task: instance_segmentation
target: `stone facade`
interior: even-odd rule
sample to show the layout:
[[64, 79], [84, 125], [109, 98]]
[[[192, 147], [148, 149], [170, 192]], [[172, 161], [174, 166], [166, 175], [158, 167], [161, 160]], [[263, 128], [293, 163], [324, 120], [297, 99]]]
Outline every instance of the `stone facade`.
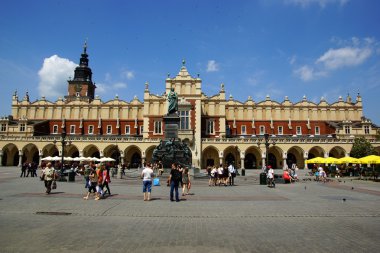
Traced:
[[[221, 84], [219, 93], [213, 96], [207, 96], [202, 91], [202, 79], [190, 75], [184, 63], [178, 74], [172, 78], [168, 76], [165, 81], [165, 90], [161, 96], [150, 93], [148, 83], [145, 84], [144, 97], [142, 102], [136, 96], [129, 103], [116, 97], [112, 100], [104, 102], [95, 93], [96, 86], [91, 79], [92, 73], [88, 65], [86, 46], [73, 80], [68, 81], [68, 96], [59, 99], [54, 103], [43, 98], [31, 103], [27, 94], [21, 100], [15, 92], [12, 98], [12, 116], [0, 120], [0, 165], [20, 165], [25, 161], [41, 162], [41, 158], [48, 156], [62, 156], [62, 143], [65, 143], [64, 156], [109, 156], [135, 167], [146, 161], [151, 159], [153, 150], [164, 136], [165, 127], [163, 117], [167, 111], [166, 95], [173, 87], [179, 96], [178, 113], [181, 119], [179, 137], [190, 147], [194, 166], [204, 168], [208, 165], [235, 161], [238, 168], [260, 168], [266, 161], [266, 156], [271, 165], [278, 168], [295, 163], [301, 168], [305, 167], [304, 160], [316, 156], [327, 156], [342, 157], [348, 155], [351, 149], [354, 137], [365, 136], [380, 154], [380, 142], [375, 140], [379, 128], [363, 116], [362, 98], [358, 94], [354, 102], [349, 95], [344, 101], [341, 96], [337, 102], [329, 104], [323, 98], [316, 104], [303, 97], [300, 102], [293, 103], [286, 97], [282, 103], [271, 100], [268, 95], [264, 101], [255, 102], [250, 95], [245, 102], [236, 101], [231, 95], [226, 98], [225, 84]], [[68, 134], [62, 141], [62, 132]], [[264, 134], [269, 134], [269, 138], [265, 141]]]

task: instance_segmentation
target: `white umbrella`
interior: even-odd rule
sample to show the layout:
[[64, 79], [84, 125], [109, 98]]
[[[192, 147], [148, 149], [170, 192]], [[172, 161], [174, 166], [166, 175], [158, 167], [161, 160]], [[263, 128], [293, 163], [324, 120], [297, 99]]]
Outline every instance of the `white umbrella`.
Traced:
[[98, 162], [100, 159], [96, 157], [92, 157], [91, 160], [92, 161]]
[[60, 161], [63, 159], [61, 157], [55, 156], [56, 157], [52, 157], [51, 161]]
[[48, 161], [52, 160], [52, 157], [51, 156], [47, 156], [47, 157], [40, 159], [43, 161]]
[[74, 158], [70, 157], [64, 157], [64, 160], [67, 161], [74, 161]]
[[104, 157], [98, 160], [101, 162], [110, 162], [115, 161], [115, 159], [108, 157]]
[[84, 157], [77, 157], [73, 158], [73, 161], [83, 161], [82, 158]]

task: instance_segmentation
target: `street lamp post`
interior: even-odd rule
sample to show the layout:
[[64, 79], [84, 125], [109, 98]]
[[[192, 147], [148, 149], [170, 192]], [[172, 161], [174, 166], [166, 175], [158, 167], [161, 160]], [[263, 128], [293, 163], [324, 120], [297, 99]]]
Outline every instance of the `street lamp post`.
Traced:
[[[62, 146], [61, 163], [61, 172], [63, 172], [64, 168], [64, 157], [65, 147], [68, 143], [69, 146], [71, 143], [71, 141], [67, 142], [66, 139], [67, 134], [66, 133], [65, 129], [62, 129], [61, 138], [59, 142], [60, 142]], [[54, 140], [54, 144], [58, 143], [56, 142], [58, 141]]]
[[[274, 145], [273, 146], [276, 144], [275, 141], [272, 141], [272, 143], [270, 143], [269, 138], [269, 134], [267, 133], [265, 133], [264, 136], [265, 153], [265, 166], [268, 166], [269, 158], [268, 150], [269, 150], [270, 145]], [[260, 146], [260, 143], [257, 144]]]
[[62, 150], [61, 165], [61, 172], [65, 171], [64, 170], [64, 151], [66, 143], [66, 130], [64, 129], [62, 129], [61, 138]]

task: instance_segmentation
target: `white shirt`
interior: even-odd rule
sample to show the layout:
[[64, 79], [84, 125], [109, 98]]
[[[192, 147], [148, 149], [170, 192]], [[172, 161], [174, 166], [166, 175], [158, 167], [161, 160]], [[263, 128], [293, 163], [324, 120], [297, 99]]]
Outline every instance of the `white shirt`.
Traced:
[[271, 179], [274, 178], [274, 171], [271, 167], [268, 171], [268, 173], [267, 177]]
[[218, 174], [223, 174], [223, 167], [219, 167], [218, 170]]
[[233, 165], [232, 164], [228, 166], [228, 169], [229, 173], [235, 173], [235, 169]]
[[143, 181], [152, 181], [153, 174], [153, 170], [149, 167], [146, 167], [142, 172], [143, 177]]

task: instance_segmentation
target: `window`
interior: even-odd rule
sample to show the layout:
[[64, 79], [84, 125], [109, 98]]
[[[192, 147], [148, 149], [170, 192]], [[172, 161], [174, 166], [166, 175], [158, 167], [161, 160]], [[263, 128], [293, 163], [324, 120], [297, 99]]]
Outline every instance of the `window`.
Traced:
[[370, 128], [367, 124], [365, 127], [364, 125], [364, 132], [365, 134], [369, 134], [370, 132]]
[[350, 134], [350, 126], [344, 126], [345, 132], [345, 134]]
[[75, 134], [75, 125], [71, 125], [70, 128], [70, 134]]
[[58, 125], [53, 125], [53, 134], [58, 134]]
[[26, 130], [26, 124], [25, 123], [21, 123], [19, 126], [20, 133], [21, 132], [25, 132]]
[[278, 126], [278, 135], [283, 135], [283, 126]]
[[143, 126], [140, 126], [140, 133], [138, 134], [142, 135], [143, 133]]
[[125, 127], [125, 133], [126, 135], [130, 135], [130, 127], [131, 126], [127, 125]]
[[106, 134], [112, 134], [112, 125], [107, 125], [107, 129], [106, 127], [107, 131], [106, 129]]
[[181, 111], [179, 112], [180, 114], [180, 129], [189, 129], [190, 127], [189, 115], [189, 111]]
[[7, 124], [4, 123], [2, 124], [1, 125], [0, 131], [2, 132], [5, 132], [6, 130]]
[[258, 134], [263, 135], [265, 134], [265, 126], [260, 126], [260, 133]]
[[89, 125], [88, 128], [88, 134], [92, 135], [93, 133], [94, 135], [94, 126], [93, 125]]
[[154, 134], [162, 134], [162, 121], [154, 121]]
[[315, 135], [320, 135], [320, 127], [319, 126], [315, 126]]
[[214, 120], [207, 120], [207, 122], [206, 127], [207, 125], [206, 133], [209, 134], [213, 134], [215, 133], [214, 126]]
[[298, 135], [302, 135], [302, 130], [301, 126], [297, 126], [296, 129], [296, 134]]
[[76, 97], [79, 97], [80, 95], [80, 93], [78, 92], [76, 92]]
[[246, 135], [247, 134], [246, 131], [246, 127], [247, 126], [243, 125], [241, 127], [241, 135]]

